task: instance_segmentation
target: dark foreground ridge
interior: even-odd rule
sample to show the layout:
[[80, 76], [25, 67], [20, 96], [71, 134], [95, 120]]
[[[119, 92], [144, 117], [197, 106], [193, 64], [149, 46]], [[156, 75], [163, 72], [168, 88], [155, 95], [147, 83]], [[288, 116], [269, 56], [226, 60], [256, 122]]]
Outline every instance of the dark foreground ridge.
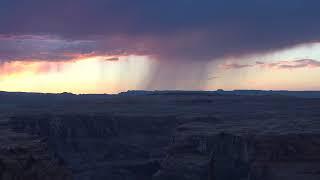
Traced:
[[88, 95], [21, 93], [0, 93], [0, 180], [67, 180], [71, 179], [80, 180], [302, 180], [320, 180], [320, 99], [315, 98], [318, 92], [294, 92], [278, 93], [266, 91], [218, 91], [212, 92], [188, 91], [132, 91], [118, 95]]

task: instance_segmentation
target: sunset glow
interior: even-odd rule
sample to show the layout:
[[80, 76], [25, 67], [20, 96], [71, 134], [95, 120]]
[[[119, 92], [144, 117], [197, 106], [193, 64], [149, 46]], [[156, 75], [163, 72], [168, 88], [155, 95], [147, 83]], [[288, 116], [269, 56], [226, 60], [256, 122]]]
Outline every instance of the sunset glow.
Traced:
[[[53, 93], [69, 92], [78, 93], [117, 93], [124, 91], [135, 89], [148, 89], [152, 90], [164, 85], [169, 86], [171, 85], [158, 79], [148, 79], [159, 65], [159, 62], [148, 56], [123, 56], [119, 57], [97, 56], [91, 57], [79, 57], [71, 61], [15, 61], [3, 63], [0, 67], [0, 89], [6, 91], [48, 92]], [[195, 64], [187, 65], [171, 64], [171, 67], [162, 64], [159, 70], [165, 72], [155, 75], [159, 77], [168, 76], [165, 78], [174, 79], [176, 86], [171, 89], [212, 90], [221, 88], [229, 90], [236, 89], [246, 89], [281, 90], [285, 89], [292, 90], [316, 90], [320, 89], [320, 68], [320, 62], [312, 61], [308, 59], [295, 61], [294, 58], [301, 59], [305, 58], [316, 59], [320, 59], [320, 45], [316, 44], [310, 49], [305, 46], [301, 46], [291, 49], [263, 55], [256, 55], [248, 57], [244, 57], [224, 59], [220, 61], [213, 61], [204, 66]], [[170, 76], [171, 71], [178, 75], [179, 68], [187, 69], [191, 67], [195, 70], [197, 66], [207, 75], [199, 77], [195, 74], [186, 73], [179, 76], [186, 77], [186, 82], [180, 77]], [[201, 82], [202, 85], [192, 83], [187, 83], [192, 81]], [[149, 86], [150, 83], [155, 84], [155, 87]], [[192, 79], [192, 77], [198, 77], [198, 79]], [[303, 54], [309, 54], [307, 57]], [[158, 82], [149, 82], [151, 81], [160, 81]], [[243, 64], [236, 64], [239, 62]]]
[[54, 93], [68, 92], [79, 93], [116, 93], [128, 89], [134, 89], [138, 87], [141, 82], [147, 68], [149, 62], [145, 57], [130, 56], [126, 57], [120, 57], [118, 62], [105, 61], [109, 57], [95, 57], [67, 62], [41, 62], [36, 61], [32, 62], [14, 62], [6, 63], [1, 67], [0, 84], [0, 89], [7, 91], [47, 92]]
[[191, 1], [159, 1], [151, 3], [146, 0], [136, 2], [126, 1], [82, 1], [76, 4], [63, 1], [16, 2], [12, 0], [0, 4], [0, 91], [66, 92], [79, 93], [117, 93], [123, 91], [139, 89], [148, 90], [178, 90], [254, 89], [320, 90], [320, 41], [319, 37], [320, 27], [318, 21], [318, 1], [302, 2], [298, 0], [290, 3], [277, 1], [266, 2], [262, 1], [221, 1], [217, 0]]

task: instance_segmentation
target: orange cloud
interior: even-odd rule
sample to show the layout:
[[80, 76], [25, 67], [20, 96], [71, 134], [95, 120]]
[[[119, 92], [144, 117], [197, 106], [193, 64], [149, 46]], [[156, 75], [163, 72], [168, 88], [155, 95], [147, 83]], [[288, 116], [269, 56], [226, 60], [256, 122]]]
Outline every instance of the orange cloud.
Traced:
[[9, 76], [15, 74], [19, 74], [28, 72], [33, 74], [46, 73], [52, 71], [60, 71], [63, 65], [63, 62], [47, 62], [25, 61], [15, 61], [11, 62], [7, 62], [0, 65], [0, 76]]
[[119, 61], [119, 58], [117, 57], [111, 57], [113, 58], [108, 58], [104, 60], [107, 61], [112, 62]]

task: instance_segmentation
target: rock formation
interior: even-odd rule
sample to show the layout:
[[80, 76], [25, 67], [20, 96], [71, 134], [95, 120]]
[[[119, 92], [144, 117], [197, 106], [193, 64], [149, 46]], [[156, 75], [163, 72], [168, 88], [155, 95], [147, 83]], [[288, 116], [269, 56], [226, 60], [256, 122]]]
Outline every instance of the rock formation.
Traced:
[[182, 125], [183, 127], [178, 128], [175, 140], [168, 150], [168, 157], [163, 161], [161, 170], [154, 176], [154, 180], [169, 180], [173, 179], [186, 180], [194, 180], [198, 179], [203, 180], [291, 180], [307, 179], [313, 180], [320, 179], [320, 135], [310, 134], [299, 134], [263, 135], [237, 134], [237, 135], [220, 132], [212, 132], [208, 131], [209, 124], [196, 124]]
[[0, 179], [3, 180], [72, 180], [73, 178], [71, 171], [67, 167], [64, 163], [64, 161], [48, 151], [46, 144], [33, 137], [28, 136], [30, 135], [15, 132], [2, 130], [1, 132], [0, 151]]
[[33, 94], [29, 95], [24, 93], [6, 94], [1, 95], [0, 108], [0, 177], [4, 180], [45, 179], [106, 180], [296, 180], [300, 179], [315, 180], [320, 179], [320, 126], [319, 122], [320, 112], [320, 99], [308, 99], [276, 95], [243, 96], [233, 95], [224, 95], [205, 93], [191, 93], [171, 92], [167, 93], [140, 95], [75, 95]]

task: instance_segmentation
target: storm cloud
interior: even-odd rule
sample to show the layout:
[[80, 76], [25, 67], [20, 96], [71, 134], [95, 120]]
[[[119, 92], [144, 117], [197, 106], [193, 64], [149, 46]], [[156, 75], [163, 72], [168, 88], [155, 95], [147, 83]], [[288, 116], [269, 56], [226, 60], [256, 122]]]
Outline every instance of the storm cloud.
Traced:
[[267, 1], [255, 0], [238, 1], [234, 0], [133, 0], [57, 0], [53, 1], [45, 0], [1, 0], [0, 5], [0, 60], [5, 61], [13, 59], [66, 60], [75, 58], [72, 54], [85, 55], [126, 55], [130, 54], [151, 55], [162, 61], [204, 61], [229, 56], [268, 52], [301, 44], [320, 41], [320, 25], [318, 21], [320, 17], [320, 0], [271, 0]]

